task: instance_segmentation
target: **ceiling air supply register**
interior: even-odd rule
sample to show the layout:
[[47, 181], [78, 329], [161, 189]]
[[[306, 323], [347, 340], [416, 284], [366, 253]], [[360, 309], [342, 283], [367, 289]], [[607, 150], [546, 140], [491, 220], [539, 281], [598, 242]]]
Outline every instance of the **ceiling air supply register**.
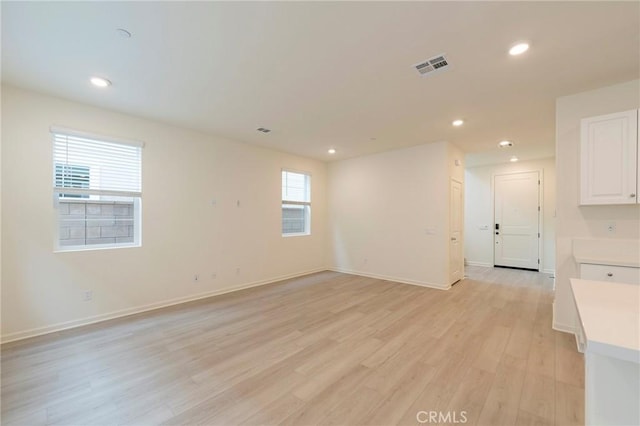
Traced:
[[449, 68], [449, 63], [444, 53], [428, 59], [425, 61], [418, 63], [412, 66], [416, 69], [420, 76], [430, 75], [436, 72], [445, 70]]

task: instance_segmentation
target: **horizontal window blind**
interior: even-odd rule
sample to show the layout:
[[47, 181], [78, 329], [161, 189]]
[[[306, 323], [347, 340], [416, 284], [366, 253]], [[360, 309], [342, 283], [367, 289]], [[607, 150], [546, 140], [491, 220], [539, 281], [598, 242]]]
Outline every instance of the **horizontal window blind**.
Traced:
[[310, 175], [290, 171], [282, 170], [282, 232], [283, 236], [292, 235], [310, 235], [310, 213], [311, 209], [310, 190]]
[[53, 181], [54, 189], [69, 194], [88, 194], [123, 195], [140, 196], [142, 191], [141, 184], [141, 167], [142, 147], [138, 145], [124, 144], [111, 141], [98, 140], [84, 135], [53, 132], [53, 150], [54, 174]]
[[288, 171], [282, 170], [282, 201], [309, 203], [310, 201], [310, 187], [309, 183], [310, 175]]

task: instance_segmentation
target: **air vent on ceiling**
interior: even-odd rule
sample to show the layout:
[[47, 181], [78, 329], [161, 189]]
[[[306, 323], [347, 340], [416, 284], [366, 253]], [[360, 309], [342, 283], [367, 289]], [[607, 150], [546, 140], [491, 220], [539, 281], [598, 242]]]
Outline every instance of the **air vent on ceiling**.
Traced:
[[263, 133], [267, 133], [271, 132], [271, 130], [266, 128], [261, 127], [256, 130]]
[[433, 73], [437, 71], [445, 70], [450, 66], [444, 54], [441, 54], [414, 65], [415, 68], [421, 76]]

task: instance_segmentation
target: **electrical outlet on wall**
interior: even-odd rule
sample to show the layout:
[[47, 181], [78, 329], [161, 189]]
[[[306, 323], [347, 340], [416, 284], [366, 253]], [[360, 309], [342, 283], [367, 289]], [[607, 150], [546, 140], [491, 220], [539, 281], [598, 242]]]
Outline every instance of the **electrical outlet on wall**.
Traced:
[[193, 275], [193, 282], [198, 282], [200, 279], [200, 275], [197, 273]]
[[82, 292], [83, 301], [91, 301], [93, 298], [93, 294], [92, 290], [86, 290]]
[[616, 232], [616, 223], [614, 222], [608, 222], [606, 228], [608, 233], [613, 234], [617, 233]]

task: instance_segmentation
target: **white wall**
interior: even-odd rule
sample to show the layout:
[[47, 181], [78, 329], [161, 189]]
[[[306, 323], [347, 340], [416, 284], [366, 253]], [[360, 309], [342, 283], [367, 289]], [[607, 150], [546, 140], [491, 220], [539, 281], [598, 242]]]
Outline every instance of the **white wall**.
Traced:
[[[494, 241], [493, 236], [493, 196], [492, 183], [493, 175], [504, 173], [542, 170], [543, 230], [541, 237], [542, 250], [541, 267], [542, 272], [553, 273], [555, 269], [555, 205], [556, 201], [555, 192], [556, 184], [555, 161], [554, 157], [545, 159], [470, 168], [465, 169], [466, 194], [465, 199], [465, 258], [470, 265], [493, 266]], [[480, 230], [481, 225], [488, 225], [488, 230]]]
[[[582, 118], [633, 109], [640, 107], [640, 82], [635, 80], [629, 82], [559, 98], [556, 102], [556, 164], [558, 177], [557, 201], [556, 262], [557, 267], [556, 290], [554, 309], [554, 328], [569, 331], [573, 330], [576, 316], [574, 308], [569, 279], [578, 276], [578, 267], [572, 256], [572, 238], [589, 238], [640, 239], [640, 205], [604, 206], [579, 206], [579, 166], [580, 122]], [[608, 222], [615, 222], [617, 229], [615, 234], [608, 234], [606, 228]]]
[[[326, 163], [226, 140], [151, 121], [9, 87], [2, 87], [2, 337], [8, 340], [162, 304], [326, 268]], [[54, 219], [52, 188], [52, 152], [49, 128], [52, 124], [90, 132], [146, 142], [143, 154], [143, 246], [139, 248], [53, 253]], [[281, 237], [281, 171], [282, 167], [312, 173], [312, 235], [303, 237]], [[81, 291], [92, 289], [94, 301], [83, 303]], [[193, 273], [200, 273], [201, 281], [192, 283]]]
[[449, 179], [452, 172], [460, 181], [464, 180], [462, 163], [458, 168], [449, 164], [456, 158], [462, 160], [462, 153], [446, 142], [439, 142], [336, 162], [329, 165], [328, 191], [329, 195], [330, 262], [333, 269], [346, 272], [441, 288], [448, 288], [448, 259]]

